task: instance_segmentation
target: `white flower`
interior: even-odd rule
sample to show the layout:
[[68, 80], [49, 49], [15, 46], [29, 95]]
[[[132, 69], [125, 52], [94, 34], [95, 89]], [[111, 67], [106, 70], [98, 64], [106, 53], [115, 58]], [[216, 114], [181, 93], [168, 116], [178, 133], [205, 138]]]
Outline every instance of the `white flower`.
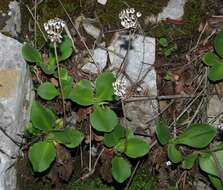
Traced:
[[172, 162], [171, 161], [167, 161], [166, 164], [166, 166], [171, 166], [172, 164]]
[[44, 23], [44, 28], [48, 35], [48, 39], [49, 38], [51, 42], [59, 42], [59, 43], [61, 42], [63, 37], [62, 38], [62, 33], [64, 29], [65, 25], [65, 23], [62, 19], [58, 18], [53, 18], [55, 19], [51, 19], [46, 23]]
[[124, 79], [120, 80], [122, 79], [118, 79], [113, 83], [114, 93], [115, 95], [123, 98], [124, 96], [125, 98], [127, 87], [127, 81]]
[[128, 8], [126, 9], [121, 11], [119, 15], [120, 21], [121, 19], [121, 25], [125, 28], [127, 29], [132, 28], [136, 28], [137, 26], [138, 19], [137, 21], [137, 19], [142, 16], [141, 12], [136, 12], [134, 8]]

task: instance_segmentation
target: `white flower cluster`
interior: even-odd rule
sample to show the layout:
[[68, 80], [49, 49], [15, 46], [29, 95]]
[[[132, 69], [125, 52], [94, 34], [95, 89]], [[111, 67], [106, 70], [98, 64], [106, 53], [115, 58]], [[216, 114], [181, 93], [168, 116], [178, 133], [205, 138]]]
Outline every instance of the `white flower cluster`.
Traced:
[[128, 8], [126, 9], [121, 11], [119, 15], [119, 17], [121, 21], [121, 25], [125, 28], [127, 29], [132, 28], [136, 28], [137, 26], [138, 18], [141, 17], [142, 13], [141, 15], [141, 12], [136, 12], [134, 8]]
[[123, 98], [126, 94], [127, 85], [127, 81], [123, 79], [121, 80], [122, 79], [118, 79], [113, 83], [114, 93], [115, 95]]
[[65, 25], [65, 23], [62, 19], [58, 18], [53, 18], [55, 19], [51, 19], [46, 23], [44, 23], [44, 28], [48, 35], [48, 39], [49, 38], [51, 42], [59, 42], [59, 43], [61, 42], [63, 37], [62, 38], [62, 33], [64, 29]]

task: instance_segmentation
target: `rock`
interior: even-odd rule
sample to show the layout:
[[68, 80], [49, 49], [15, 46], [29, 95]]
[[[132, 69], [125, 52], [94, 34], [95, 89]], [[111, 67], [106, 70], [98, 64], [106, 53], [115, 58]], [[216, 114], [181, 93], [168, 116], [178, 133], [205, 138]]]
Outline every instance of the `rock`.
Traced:
[[[124, 35], [116, 34], [114, 39], [109, 48], [109, 56], [111, 64], [110, 69], [117, 73], [124, 60], [125, 55], [126, 56], [125, 73], [128, 77], [126, 77], [121, 74], [119, 77], [123, 77], [128, 80], [127, 84], [129, 88], [140, 81], [138, 94], [145, 95], [156, 96], [157, 94], [156, 77], [156, 73], [153, 65], [155, 61], [155, 38], [147, 37], [140, 35], [135, 35], [132, 39], [129, 50], [128, 54], [126, 55], [128, 49], [129, 39], [129, 35]], [[141, 127], [139, 128], [144, 128], [148, 126], [147, 121], [154, 117], [157, 112], [158, 102], [155, 100], [151, 101], [140, 101], [128, 103], [126, 105], [126, 115], [128, 119], [127, 126], [134, 128]]]
[[5, 36], [0, 33], [0, 55], [1, 59], [0, 66], [0, 130], [0, 187], [1, 190], [12, 190], [16, 189], [16, 171], [13, 165], [19, 153], [19, 147], [15, 144], [22, 141], [21, 136], [18, 136], [23, 133], [24, 127], [29, 118], [28, 110], [29, 104], [32, 98], [32, 93], [31, 89], [32, 83], [29, 77], [25, 61], [23, 59], [21, 54], [21, 50], [22, 44], [15, 40]]
[[2, 15], [0, 17], [4, 17], [5, 23], [4, 27], [0, 30], [1, 32], [5, 32], [10, 33], [13, 37], [17, 37], [19, 35], [17, 34], [21, 32], [21, 15], [19, 3], [16, 0], [12, 1], [8, 4], [9, 8], [7, 15], [8, 15], [7, 17]]
[[208, 120], [211, 121], [216, 118], [216, 120], [214, 122], [215, 125], [217, 126], [221, 124], [222, 122], [222, 121], [221, 117], [216, 117], [219, 116], [217, 115], [222, 116], [218, 114], [221, 114], [223, 110], [223, 98], [221, 98], [216, 95], [213, 96], [209, 99], [207, 111]]
[[97, 40], [100, 36], [101, 32], [100, 29], [99, 29], [92, 24], [97, 22], [93, 19], [83, 17], [83, 22], [82, 24], [85, 31], [91, 36]]
[[103, 5], [105, 5], [107, 2], [107, 0], [97, 0], [97, 2]]
[[184, 14], [184, 6], [187, 1], [188, 0], [169, 0], [168, 4], [158, 16], [158, 21], [164, 20], [168, 18], [171, 19], [181, 19], [181, 18]]
[[95, 65], [90, 57], [86, 61], [85, 59], [86, 64], [84, 64], [83, 68], [82, 66], [82, 70], [86, 72], [91, 73], [97, 74], [99, 72], [104, 71], [102, 70], [106, 67], [108, 54], [106, 50], [99, 48], [97, 48], [92, 51], [92, 52], [94, 60], [96, 63]]
[[[147, 92], [151, 95], [157, 95], [156, 78], [156, 74], [154, 69], [152, 66], [155, 61], [155, 38], [148, 37], [144, 37], [141, 35], [135, 35], [132, 40], [128, 54], [126, 59], [127, 63], [126, 62], [125, 72], [128, 77], [129, 85], [134, 84], [140, 81], [142, 81], [140, 86], [142, 91]], [[109, 56], [111, 64], [111, 69], [117, 72], [121, 65], [127, 52], [129, 40], [129, 35], [122, 35], [116, 34], [114, 39], [109, 48]]]

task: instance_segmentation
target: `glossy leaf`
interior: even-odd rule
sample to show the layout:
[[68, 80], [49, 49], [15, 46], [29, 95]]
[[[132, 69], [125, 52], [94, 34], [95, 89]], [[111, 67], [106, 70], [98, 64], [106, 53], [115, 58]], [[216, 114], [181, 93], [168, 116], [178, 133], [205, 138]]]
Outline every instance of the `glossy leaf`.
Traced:
[[129, 162], [121, 157], [115, 156], [112, 160], [112, 175], [117, 182], [122, 183], [129, 177], [130, 177], [131, 173], [131, 166]]
[[70, 38], [67, 36], [65, 36], [61, 44], [59, 44], [59, 48], [60, 52], [59, 61], [63, 61], [69, 58], [72, 54], [73, 50], [72, 46], [72, 42]]
[[80, 145], [80, 144], [84, 138], [84, 136], [81, 132], [74, 128], [66, 128], [63, 130], [56, 130], [49, 133], [48, 138], [49, 140], [53, 140], [59, 143], [63, 144], [69, 148], [74, 148]]
[[197, 154], [192, 154], [187, 156], [186, 156], [182, 162], [181, 168], [182, 167], [184, 169], [191, 169], [193, 167], [194, 163], [198, 156]]
[[223, 44], [222, 46], [223, 42], [223, 31], [219, 32], [216, 36], [214, 40], [214, 47], [219, 56], [221, 56], [223, 59]]
[[27, 42], [24, 46], [23, 44], [22, 51], [22, 55], [25, 60], [32, 63], [36, 63], [38, 65], [43, 62], [42, 59], [40, 52], [29, 44]]
[[46, 100], [51, 100], [60, 94], [59, 93], [58, 91], [53, 84], [49, 82], [46, 82], [42, 84], [38, 87], [37, 92], [40, 97]]
[[178, 150], [177, 149], [174, 144], [168, 144], [168, 156], [171, 161], [171, 162], [175, 163], [179, 163], [182, 159], [183, 158], [181, 152]]
[[208, 124], [193, 124], [185, 130], [179, 137], [177, 137], [174, 143], [178, 144], [182, 144], [187, 145], [194, 148], [203, 148], [207, 146], [213, 139], [216, 136], [217, 130], [213, 127]]
[[80, 80], [72, 91], [70, 95], [70, 99], [74, 102], [75, 102], [80, 105], [87, 106], [92, 105], [93, 103], [93, 94], [92, 85], [91, 87], [92, 83], [90, 81], [86, 80], [81, 80], [81, 82]]
[[106, 101], [110, 101], [114, 99], [114, 93], [112, 83], [115, 82], [115, 78], [113, 74], [110, 72], [104, 72], [97, 77], [96, 82], [96, 98], [98, 102]]
[[31, 163], [34, 171], [37, 172], [42, 172], [49, 168], [51, 164], [54, 160], [56, 156], [56, 151], [54, 146], [53, 143], [45, 141], [41, 142], [39, 142], [32, 145], [29, 149], [28, 156]]
[[217, 177], [210, 175], [208, 175], [209, 179], [214, 187], [217, 189], [215, 190], [223, 190], [223, 185], [220, 179]]
[[[208, 153], [201, 155], [199, 158], [199, 165], [202, 170], [207, 173], [215, 176], [220, 177], [216, 168], [216, 164], [214, 159], [212, 155], [210, 154], [212, 153]], [[218, 160], [221, 168], [223, 168], [223, 159], [222, 161], [223, 155], [223, 150], [222, 150], [215, 152], [216, 157]]]
[[108, 108], [103, 108], [98, 106], [93, 113], [90, 114], [90, 120], [92, 127], [98, 131], [105, 132], [110, 132], [116, 127], [118, 123], [118, 119], [116, 114], [115, 113], [115, 112]]
[[156, 134], [160, 143], [163, 145], [167, 144], [169, 141], [171, 137], [171, 136], [168, 126], [164, 121], [160, 120], [156, 123]]
[[223, 79], [223, 63], [219, 64], [217, 64], [211, 67], [208, 74], [208, 78], [212, 81], [218, 81]]
[[204, 56], [203, 54], [202, 60], [206, 65], [211, 66], [218, 64], [219, 64], [223, 63], [223, 59], [222, 61], [216, 54], [212, 52], [210, 52], [206, 53]]
[[56, 118], [54, 114], [48, 109], [42, 106], [42, 105], [35, 101], [33, 101], [31, 109], [31, 120], [34, 127], [44, 131], [45, 130], [52, 129], [55, 125]]
[[119, 123], [114, 129], [114, 130], [109, 133], [105, 133], [104, 136], [104, 144], [108, 147], [112, 147], [116, 145], [120, 140], [121, 139], [125, 137], [125, 130]]

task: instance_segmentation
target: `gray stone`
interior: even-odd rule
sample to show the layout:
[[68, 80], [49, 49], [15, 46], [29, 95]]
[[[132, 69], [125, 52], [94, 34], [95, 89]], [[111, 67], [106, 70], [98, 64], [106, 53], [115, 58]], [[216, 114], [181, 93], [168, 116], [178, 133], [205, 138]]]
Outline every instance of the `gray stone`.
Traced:
[[102, 70], [106, 67], [108, 54], [106, 50], [99, 48], [97, 48], [93, 50], [92, 53], [95, 63], [93, 63], [92, 59], [88, 57], [85, 61], [86, 62], [82, 68], [82, 70], [86, 72], [91, 73], [97, 74], [99, 72], [104, 71]]
[[[10, 33], [13, 37], [17, 37], [19, 35], [17, 34], [21, 32], [21, 13], [19, 3], [18, 1], [14, 0], [15, 1], [11, 1], [8, 6], [9, 8], [7, 15], [7, 17], [2, 14], [0, 17], [0, 19], [1, 20], [5, 19], [5, 24], [3, 28], [1, 28], [0, 32], [5, 32]], [[5, 17], [3, 18], [1, 18], [1, 17]]]
[[[217, 96], [217, 95], [213, 95], [215, 96], [210, 97], [208, 104], [207, 112], [208, 120], [210, 121], [214, 121], [211, 123], [213, 123], [217, 126], [221, 124], [223, 120], [221, 116], [222, 116], [223, 108], [223, 98]], [[220, 113], [221, 115], [219, 115]], [[218, 116], [220, 117], [217, 117]]]
[[168, 19], [166, 18], [175, 19], [181, 19], [181, 18], [184, 14], [184, 6], [187, 1], [188, 0], [170, 0], [167, 5], [163, 10], [160, 14], [159, 12], [158, 19], [158, 21]]
[[[129, 45], [129, 35], [124, 35], [116, 34], [114, 39], [109, 48], [109, 56], [111, 64], [110, 70], [111, 69], [117, 74], [122, 63], [125, 62], [125, 75], [121, 74], [119, 76], [120, 78], [123, 77], [128, 81], [127, 84], [129, 88], [140, 81], [142, 82], [139, 85], [137, 95], [144, 95], [157, 96], [156, 73], [153, 65], [155, 61], [155, 38], [145, 37], [141, 35], [137, 35], [133, 36], [131, 41]], [[148, 126], [147, 121], [153, 118], [157, 111], [158, 104], [156, 100], [151, 101], [140, 101], [135, 102], [127, 103], [125, 108], [127, 119], [128, 117], [127, 126], [135, 129], [136, 127], [144, 128]]]
[[21, 55], [21, 50], [22, 44], [15, 40], [5, 36], [0, 33], [0, 97], [0, 161], [0, 190], [12, 190], [16, 189], [16, 171], [13, 165], [19, 153], [19, 148], [16, 144], [17, 142], [21, 142], [22, 140], [20, 135], [23, 133], [24, 127], [26, 123], [29, 119], [28, 115], [29, 102], [31, 101], [32, 93], [31, 89], [32, 85], [28, 72], [26, 64]]

